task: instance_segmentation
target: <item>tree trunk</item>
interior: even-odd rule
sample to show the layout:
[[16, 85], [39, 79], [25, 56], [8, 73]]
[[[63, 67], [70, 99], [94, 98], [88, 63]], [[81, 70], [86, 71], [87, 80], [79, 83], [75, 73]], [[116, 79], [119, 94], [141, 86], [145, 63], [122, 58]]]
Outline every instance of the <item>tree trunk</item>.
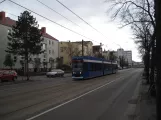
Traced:
[[157, 65], [156, 64], [157, 68], [157, 73], [156, 88], [156, 95], [157, 95], [156, 99], [157, 105], [156, 104], [157, 116], [157, 120], [161, 120], [161, 0], [155, 0], [155, 10], [156, 26], [156, 57], [157, 63], [156, 61]]
[[150, 62], [150, 50], [148, 50], [147, 53], [147, 72], [146, 70], [147, 77], [146, 75], [147, 79], [147, 84], [149, 84], [149, 74]]
[[27, 82], [29, 79], [29, 74], [28, 63], [29, 63], [28, 60], [28, 52], [25, 56], [26, 60], [26, 74]]
[[147, 82], [148, 85], [149, 83], [149, 61], [150, 57], [149, 59], [150, 56], [148, 52], [146, 52], [145, 55], [144, 59], [145, 71], [145, 75]]
[[152, 50], [151, 61], [151, 65], [150, 78], [150, 84], [151, 86], [154, 82], [154, 77], [155, 63], [155, 48], [154, 43], [155, 41], [153, 39], [152, 44]]

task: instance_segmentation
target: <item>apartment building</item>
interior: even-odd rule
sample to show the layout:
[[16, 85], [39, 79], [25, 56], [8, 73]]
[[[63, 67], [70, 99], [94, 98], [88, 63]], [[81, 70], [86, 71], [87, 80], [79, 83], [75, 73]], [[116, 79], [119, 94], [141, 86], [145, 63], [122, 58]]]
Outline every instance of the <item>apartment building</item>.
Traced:
[[[70, 42], [71, 41], [67, 42], [60, 42], [59, 45], [60, 57], [64, 58], [63, 59], [63, 64], [70, 65], [71, 65], [71, 60], [73, 56], [82, 56], [82, 41]], [[90, 41], [83, 41], [83, 56], [91, 56], [93, 55], [92, 50], [93, 43]]]
[[[42, 68], [44, 67], [44, 62], [47, 69], [48, 68], [55, 67], [56, 65], [56, 63], [52, 64], [52, 67], [51, 64], [51, 60], [56, 59], [58, 56], [59, 58], [59, 41], [55, 38], [46, 32], [46, 28], [44, 27], [41, 28], [42, 34], [43, 39], [44, 37], [42, 49], [46, 51], [45, 52], [41, 54], [36, 56], [32, 56], [32, 61], [34, 61], [34, 59], [39, 59], [41, 64], [40, 65], [39, 67]], [[3, 64], [5, 57], [7, 53], [5, 51], [7, 48], [8, 39], [7, 37], [9, 32], [12, 32], [12, 26], [16, 24], [16, 21], [8, 17], [7, 18], [4, 11], [0, 12], [0, 69], [5, 68], [5, 66]], [[18, 56], [17, 59], [17, 61], [14, 67], [16, 68], [20, 68], [22, 67], [20, 63], [20, 62], [23, 58], [20, 56]], [[29, 64], [29, 68], [34, 68], [33, 62], [30, 62]]]
[[132, 66], [132, 51], [129, 50], [125, 51], [123, 50], [125, 49], [119, 48], [121, 49], [117, 49], [116, 54], [116, 55], [118, 59], [118, 62], [120, 57], [124, 57], [125, 61], [127, 61], [129, 66]]

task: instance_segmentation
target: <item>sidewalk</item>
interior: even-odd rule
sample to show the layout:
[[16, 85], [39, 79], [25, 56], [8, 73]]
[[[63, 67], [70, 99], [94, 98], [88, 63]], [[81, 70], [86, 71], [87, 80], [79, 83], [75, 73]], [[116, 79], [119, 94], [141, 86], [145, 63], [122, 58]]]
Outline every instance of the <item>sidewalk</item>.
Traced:
[[[0, 81], [0, 86], [9, 85], [23, 83], [31, 82], [42, 81], [44, 80], [45, 82], [48, 78], [47, 79], [46, 75], [40, 75], [38, 76], [30, 76], [30, 80], [28, 81], [26, 80], [26, 76], [18, 76], [18, 77], [14, 82], [12, 81], [5, 82], [1, 83]], [[73, 76], [72, 75], [71, 73], [65, 73], [64, 76], [64, 78], [69, 77]], [[60, 77], [55, 77], [56, 79]]]
[[142, 81], [140, 85], [139, 96], [139, 97], [138, 101], [136, 105], [135, 116], [133, 120], [156, 120], [156, 100], [153, 96], [152, 98], [148, 93], [149, 85], [146, 85], [146, 81], [142, 79]]

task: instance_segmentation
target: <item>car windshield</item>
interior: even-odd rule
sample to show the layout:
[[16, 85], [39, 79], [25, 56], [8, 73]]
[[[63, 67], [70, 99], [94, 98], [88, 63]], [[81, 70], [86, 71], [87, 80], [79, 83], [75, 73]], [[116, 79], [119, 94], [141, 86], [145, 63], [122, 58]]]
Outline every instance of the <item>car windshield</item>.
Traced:
[[63, 70], [57, 69], [53, 70], [50, 71], [52, 72], [56, 72], [61, 71]]

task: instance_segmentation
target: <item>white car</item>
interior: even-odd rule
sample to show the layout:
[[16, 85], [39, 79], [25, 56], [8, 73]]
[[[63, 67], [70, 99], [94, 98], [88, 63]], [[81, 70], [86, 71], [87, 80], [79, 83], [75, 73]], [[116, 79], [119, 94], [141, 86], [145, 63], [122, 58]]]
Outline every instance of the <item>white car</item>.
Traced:
[[55, 70], [51, 70], [51, 72], [47, 72], [46, 75], [48, 77], [63, 76], [64, 76], [64, 71], [60, 69], [53, 69]]

